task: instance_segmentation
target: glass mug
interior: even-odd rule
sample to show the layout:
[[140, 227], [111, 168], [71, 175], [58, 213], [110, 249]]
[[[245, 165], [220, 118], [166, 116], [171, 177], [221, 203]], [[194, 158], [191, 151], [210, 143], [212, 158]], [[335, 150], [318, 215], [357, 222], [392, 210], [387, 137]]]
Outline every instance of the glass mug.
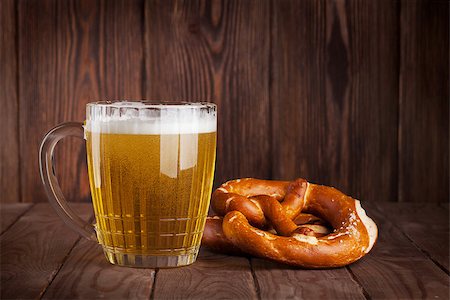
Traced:
[[[147, 102], [106, 101], [86, 104], [86, 123], [64, 123], [52, 129], [43, 139], [40, 150], [40, 167], [41, 177], [50, 202], [65, 222], [85, 238], [98, 241], [102, 245], [106, 258], [113, 264], [135, 267], [171, 267], [188, 265], [196, 260], [206, 220], [213, 180], [216, 150], [216, 105], [209, 103], [162, 103], [158, 104]], [[68, 135], [86, 139], [89, 180], [96, 222], [94, 226], [86, 223], [69, 207], [62, 193], [55, 175], [52, 157], [57, 142]]]

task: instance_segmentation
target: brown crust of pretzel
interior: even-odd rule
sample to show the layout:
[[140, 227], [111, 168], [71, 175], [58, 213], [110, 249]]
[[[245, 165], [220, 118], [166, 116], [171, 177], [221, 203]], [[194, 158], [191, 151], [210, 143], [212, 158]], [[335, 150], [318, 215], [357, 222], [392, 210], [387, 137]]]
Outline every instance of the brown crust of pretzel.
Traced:
[[[217, 242], [221, 251], [231, 244], [240, 251], [292, 265], [313, 268], [324, 268], [345, 266], [359, 259], [367, 253], [371, 246], [368, 229], [357, 213], [356, 201], [350, 197], [333, 188], [308, 183], [302, 179], [298, 179], [292, 182], [259, 180], [255, 179], [244, 179], [227, 182], [213, 193], [212, 206], [215, 211], [224, 217], [222, 224], [221, 240], [210, 238], [219, 227], [218, 222], [214, 226], [206, 229], [210, 231], [202, 242], [205, 245], [210, 246]], [[296, 224], [315, 223], [323, 224], [324, 220], [335, 229], [331, 234], [317, 234], [312, 237], [308, 234], [310, 228], [303, 228]], [[279, 236], [261, 229], [273, 225]], [[372, 225], [370, 234], [377, 234]], [[302, 211], [313, 215], [308, 216], [302, 215]]]
[[206, 223], [204, 231], [202, 238], [202, 244], [207, 246], [210, 249], [216, 252], [234, 255], [245, 255], [245, 252], [244, 252], [233, 244], [230, 240], [226, 238], [222, 228], [223, 218], [216, 216], [214, 217], [207, 217]]

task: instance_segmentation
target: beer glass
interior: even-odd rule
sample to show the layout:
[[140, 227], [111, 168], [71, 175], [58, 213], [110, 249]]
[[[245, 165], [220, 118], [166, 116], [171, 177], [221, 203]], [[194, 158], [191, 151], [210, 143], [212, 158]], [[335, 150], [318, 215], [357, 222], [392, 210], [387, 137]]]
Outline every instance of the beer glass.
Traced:
[[[173, 267], [191, 264], [196, 260], [206, 220], [213, 180], [216, 149], [216, 105], [209, 103], [162, 103], [115, 101], [87, 103], [85, 123], [64, 123], [52, 129], [43, 139], [40, 150], [40, 167], [41, 177], [50, 202], [65, 222], [84, 237], [100, 243], [108, 260], [113, 264], [136, 267]], [[74, 136], [86, 139], [89, 180], [96, 221], [95, 225], [87, 224], [70, 208], [62, 193], [55, 175], [52, 158], [54, 149], [58, 141], [67, 136]]]

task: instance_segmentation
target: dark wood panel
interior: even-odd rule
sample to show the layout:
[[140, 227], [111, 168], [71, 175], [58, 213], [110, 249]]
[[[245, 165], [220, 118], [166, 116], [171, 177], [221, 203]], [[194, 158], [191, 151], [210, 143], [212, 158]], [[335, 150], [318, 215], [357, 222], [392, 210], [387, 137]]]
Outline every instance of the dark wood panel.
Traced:
[[[348, 160], [341, 160], [338, 165], [344, 161], [347, 163], [349, 192], [359, 199], [364, 199], [368, 201], [396, 201], [397, 197], [398, 157], [397, 153], [398, 143], [397, 131], [398, 117], [398, 10], [396, 1], [384, 0], [380, 1], [354, 1], [346, 2], [346, 6], [336, 7], [338, 15], [346, 10], [349, 45], [349, 77], [347, 94], [349, 98], [348, 107], [349, 119], [342, 132], [344, 142], [348, 136], [348, 151], [343, 147], [341, 151], [347, 155]], [[331, 75], [333, 71], [328, 67], [329, 80], [333, 90], [338, 90], [340, 85], [339, 74]], [[328, 49], [334, 54], [333, 46], [331, 42]], [[340, 177], [340, 171], [334, 175]], [[336, 63], [336, 70], [340, 63]]]
[[2, 233], [19, 219], [21, 215], [22, 215], [33, 205], [30, 203], [16, 203], [6, 204], [0, 203], [0, 234]]
[[[20, 115], [22, 188], [23, 202], [45, 201], [44, 192], [36, 171], [39, 144], [46, 131], [60, 122], [72, 120], [82, 121], [85, 117], [85, 103], [97, 100], [123, 98], [130, 99], [142, 97], [143, 67], [142, 27], [143, 23], [143, 1], [55, 1], [51, 0], [39, 1], [19, 1], [18, 5], [19, 21], [19, 43]], [[62, 187], [70, 200], [79, 201], [89, 196], [84, 141], [72, 140], [63, 141], [57, 149], [56, 162], [56, 170]]]
[[0, 114], [0, 132], [2, 139], [0, 146], [0, 159], [1, 163], [0, 170], [0, 202], [4, 203], [9, 202], [20, 202], [20, 196], [19, 187], [20, 182], [19, 175], [19, 145], [18, 112], [17, 80], [16, 31], [15, 0], [6, 0], [0, 2], [0, 101], [1, 105]]
[[376, 210], [374, 205], [366, 205], [365, 206], [370, 217], [372, 217], [378, 226], [379, 232], [378, 240], [370, 253], [357, 262], [349, 266], [356, 279], [364, 288], [370, 298], [389, 299], [443, 298], [447, 298], [449, 293], [448, 275], [436, 265], [411, 243], [401, 231], [383, 214]]
[[97, 243], [81, 239], [71, 252], [69, 257], [55, 278], [45, 292], [43, 296], [44, 299], [97, 299], [101, 298], [108, 299], [149, 299], [152, 288], [155, 270], [151, 269], [143, 269], [114, 266], [107, 261], [103, 253], [101, 246]]
[[212, 253], [202, 248], [196, 262], [188, 267], [168, 269], [160, 269], [156, 275], [154, 295], [152, 295], [154, 299], [255, 299], [257, 295], [255, 285], [252, 276], [249, 262], [246, 258], [221, 255]]
[[[0, 237], [0, 263], [1, 275], [0, 298], [4, 299], [31, 298], [37, 298], [43, 293], [77, 240], [80, 239], [78, 235], [66, 226], [53, 209], [46, 203], [36, 205], [23, 216]], [[92, 207], [78, 204], [73, 207], [80, 215], [83, 219], [88, 220], [92, 215]]]
[[310, 1], [273, 1], [273, 17], [271, 29], [271, 79], [270, 92], [272, 127], [272, 165], [273, 177], [277, 179], [291, 179], [302, 176], [312, 181], [327, 183], [330, 178], [326, 178], [320, 158], [327, 159], [323, 152], [327, 137], [324, 125], [326, 121], [325, 77], [326, 37], [326, 10], [325, 1], [308, 0]]
[[399, 156], [399, 201], [432, 202], [449, 202], [449, 1], [419, 1], [403, 0], [401, 4], [401, 36], [400, 41], [401, 47], [400, 80], [399, 84], [400, 88]]
[[261, 297], [263, 299], [365, 299], [362, 288], [356, 282], [352, 280], [351, 276], [345, 268], [329, 270], [304, 270], [297, 268], [287, 266], [261, 259], [252, 259], [252, 266], [259, 285]]
[[228, 179], [248, 176], [266, 178], [270, 177], [270, 123], [268, 81], [270, 39], [269, 35], [270, 17], [269, 1], [251, 0], [253, 1], [146, 1], [146, 32], [147, 98], [161, 100], [214, 101], [218, 106], [218, 145], [215, 186]]
[[418, 247], [448, 272], [449, 270], [449, 213], [448, 209], [444, 209], [432, 204], [426, 203], [376, 203], [376, 207], [408, 237]]
[[397, 81], [398, 71], [397, 14], [396, 3], [391, 1], [274, 1], [272, 32], [271, 85], [273, 172], [275, 178], [292, 178], [302, 176], [314, 182], [335, 186], [356, 197], [368, 200], [394, 201], [396, 195], [397, 161], [397, 103], [398, 94]]
[[[6, 0], [1, 2], [1, 35], [0, 58], [2, 62], [0, 96], [3, 108], [0, 112], [4, 142], [0, 148], [2, 161], [0, 181], [1, 202], [44, 201], [44, 194], [36, 170], [38, 145], [45, 132], [61, 121], [84, 119], [84, 105], [89, 101], [100, 99], [147, 97], [156, 100], [211, 100], [219, 105], [219, 131], [216, 185], [230, 178], [247, 176], [290, 179], [301, 175], [312, 181], [336, 186], [347, 193], [365, 200], [449, 202], [448, 85], [448, 1], [187, 1], [104, 1]], [[83, 141], [67, 140], [58, 148], [56, 158], [58, 176], [66, 194], [75, 201], [85, 200], [89, 195]], [[15, 28], [15, 3], [17, 3], [17, 28]]]

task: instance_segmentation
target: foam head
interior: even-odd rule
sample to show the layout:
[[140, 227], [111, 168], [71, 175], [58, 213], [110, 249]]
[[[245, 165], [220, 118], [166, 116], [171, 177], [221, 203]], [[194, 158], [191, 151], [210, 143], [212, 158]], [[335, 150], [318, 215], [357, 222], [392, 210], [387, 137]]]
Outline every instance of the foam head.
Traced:
[[165, 103], [157, 104], [144, 101], [137, 102], [119, 101], [114, 102], [102, 102], [90, 103], [87, 105], [85, 129], [90, 132], [99, 133], [124, 134], [178, 134], [201, 133], [215, 132], [217, 127], [216, 122], [216, 105], [211, 103]]

